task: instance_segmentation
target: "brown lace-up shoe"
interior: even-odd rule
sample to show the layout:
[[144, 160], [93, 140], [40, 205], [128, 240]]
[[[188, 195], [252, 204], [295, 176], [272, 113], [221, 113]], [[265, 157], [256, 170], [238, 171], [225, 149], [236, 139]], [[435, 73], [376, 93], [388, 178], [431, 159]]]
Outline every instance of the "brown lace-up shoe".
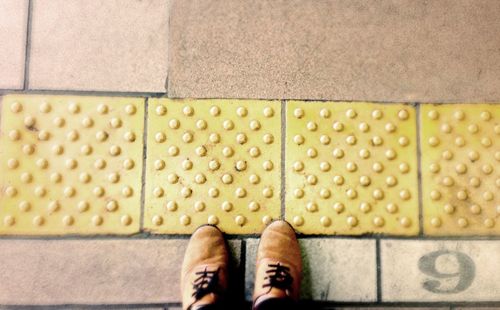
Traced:
[[255, 285], [253, 299], [253, 309], [277, 309], [278, 307], [270, 305], [292, 305], [296, 303], [299, 297], [299, 292], [302, 268], [300, 249], [293, 229], [286, 221], [275, 221], [268, 226], [262, 234], [257, 253], [256, 274]]
[[221, 305], [223, 296], [227, 289], [228, 251], [222, 233], [215, 227], [206, 225], [199, 228], [192, 235], [185, 253], [181, 274], [181, 284], [182, 304], [184, 310], [194, 310], [208, 308], [212, 305]]

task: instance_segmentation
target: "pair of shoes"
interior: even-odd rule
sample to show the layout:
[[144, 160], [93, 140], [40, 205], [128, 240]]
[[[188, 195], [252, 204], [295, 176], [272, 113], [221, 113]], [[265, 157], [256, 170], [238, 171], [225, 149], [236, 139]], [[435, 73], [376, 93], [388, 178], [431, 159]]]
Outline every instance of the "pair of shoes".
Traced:
[[[276, 305], [292, 305], [298, 301], [302, 266], [299, 246], [293, 229], [286, 221], [275, 221], [268, 226], [262, 234], [257, 253], [255, 284], [253, 299], [253, 309], [257, 310], [264, 309], [277, 309]], [[183, 310], [211, 309], [213, 305], [218, 305], [219, 309], [224, 302], [224, 295], [228, 287], [228, 251], [222, 234], [216, 227], [207, 225], [197, 229], [192, 236], [187, 248], [181, 272], [181, 285], [183, 305]]]

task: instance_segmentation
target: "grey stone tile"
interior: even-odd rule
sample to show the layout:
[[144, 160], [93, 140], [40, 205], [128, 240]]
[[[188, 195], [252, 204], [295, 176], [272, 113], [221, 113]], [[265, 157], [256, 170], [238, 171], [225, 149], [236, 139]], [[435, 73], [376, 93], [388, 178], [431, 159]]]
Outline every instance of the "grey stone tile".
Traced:
[[173, 2], [171, 17], [171, 39], [169, 69], [169, 97], [319, 99], [393, 101], [492, 101], [500, 99], [500, 36], [499, 1], [477, 0], [414, 1], [410, 0], [355, 1], [335, 0], [304, 1], [300, 0], [251, 1], [186, 0]]
[[[301, 300], [344, 301], [367, 302], [376, 300], [376, 275], [375, 240], [337, 239], [330, 239], [313, 238], [299, 240], [302, 252], [302, 257], [304, 269], [301, 290]], [[259, 239], [247, 239], [246, 246], [246, 260], [245, 285], [246, 299], [251, 300], [253, 291], [256, 255]]]
[[[179, 284], [180, 270], [188, 239], [175, 239], [163, 240], [159, 239], [135, 240], [111, 239], [113, 240], [0, 240], [0, 273], [2, 277], [0, 284], [0, 305], [56, 305], [79, 304], [83, 305], [118, 304], [157, 304], [181, 301]], [[229, 242], [236, 259], [236, 269], [239, 264], [241, 241], [233, 240]]]
[[382, 300], [386, 302], [443, 302], [448, 301], [457, 302], [500, 301], [500, 273], [500, 241], [424, 241], [402, 240], [382, 240], [381, 245], [381, 268]]
[[74, 90], [156, 92], [164, 92], [167, 72], [168, 16], [169, 1], [161, 0], [128, 1], [114, 0], [97, 0], [93, 1], [77, 0], [55, 0], [49, 1], [33, 0], [30, 73], [29, 79], [30, 89], [51, 89]]
[[0, 40], [2, 48], [0, 55], [0, 89], [22, 89], [24, 82], [25, 55], [28, 9], [28, 0], [0, 0]]

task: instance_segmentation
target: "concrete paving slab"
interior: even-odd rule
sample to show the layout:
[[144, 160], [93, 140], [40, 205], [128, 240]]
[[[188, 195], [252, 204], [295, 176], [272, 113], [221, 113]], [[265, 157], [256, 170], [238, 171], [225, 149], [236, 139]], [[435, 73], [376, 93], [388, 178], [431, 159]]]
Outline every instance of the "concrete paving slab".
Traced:
[[482, 240], [464, 241], [381, 240], [381, 265], [382, 301], [387, 302], [465, 302], [500, 301], [500, 277], [497, 271], [500, 267], [500, 243], [496, 241], [488, 241]]
[[174, 2], [172, 7], [169, 79], [169, 95], [175, 97], [220, 98], [275, 98], [388, 101], [492, 101], [500, 99], [500, 21], [498, 17], [500, 2], [484, 0], [415, 1], [409, 0], [358, 1], [329, 0], [315, 1], [290, 0], [270, 1], [248, 1], [187, 0]]
[[1, 74], [0, 81], [0, 89], [22, 89], [24, 82], [25, 54], [27, 26], [28, 14], [28, 0], [2, 0], [0, 3], [0, 40], [2, 44], [0, 55], [0, 70]]
[[63, 0], [47, 1], [33, 0], [33, 13], [29, 85], [31, 89], [83, 90], [102, 91], [153, 92], [164, 92], [167, 72], [168, 11], [169, 1], [159, 0], [134, 1], [106, 0], [91, 1], [79, 0]]
[[[375, 246], [375, 240], [337, 239], [328, 239], [313, 238], [299, 240], [302, 252], [303, 268], [303, 277], [301, 287], [301, 300], [327, 301], [341, 301], [366, 302], [375, 301], [377, 297]], [[247, 239], [246, 244], [245, 295], [247, 300], [251, 300], [254, 286], [255, 262], [259, 239]]]
[[[111, 239], [107, 240], [0, 240], [0, 271], [3, 279], [0, 283], [0, 305], [52, 305], [79, 304], [83, 305], [124, 304], [157, 304], [181, 301], [179, 283], [180, 269], [188, 239], [177, 239], [163, 240], [159, 239], [139, 240]], [[234, 267], [238, 269], [242, 243], [238, 240], [233, 240], [229, 242], [232, 251], [232, 256], [235, 261]]]

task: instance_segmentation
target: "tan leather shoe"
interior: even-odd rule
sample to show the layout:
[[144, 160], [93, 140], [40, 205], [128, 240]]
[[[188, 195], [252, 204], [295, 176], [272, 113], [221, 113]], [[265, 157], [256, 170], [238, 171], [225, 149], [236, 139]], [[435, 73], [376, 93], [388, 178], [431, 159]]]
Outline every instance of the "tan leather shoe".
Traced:
[[182, 304], [184, 310], [195, 310], [208, 305], [220, 305], [223, 301], [223, 296], [227, 290], [228, 282], [228, 251], [221, 231], [215, 227], [206, 225], [197, 229], [192, 235], [185, 253], [181, 274], [181, 284]]
[[289, 303], [298, 301], [302, 268], [300, 249], [293, 229], [286, 221], [275, 221], [268, 226], [262, 234], [257, 253], [256, 272], [255, 285], [253, 299], [253, 309], [257, 309], [263, 304], [268, 303], [272, 300], [280, 302], [278, 298]]

